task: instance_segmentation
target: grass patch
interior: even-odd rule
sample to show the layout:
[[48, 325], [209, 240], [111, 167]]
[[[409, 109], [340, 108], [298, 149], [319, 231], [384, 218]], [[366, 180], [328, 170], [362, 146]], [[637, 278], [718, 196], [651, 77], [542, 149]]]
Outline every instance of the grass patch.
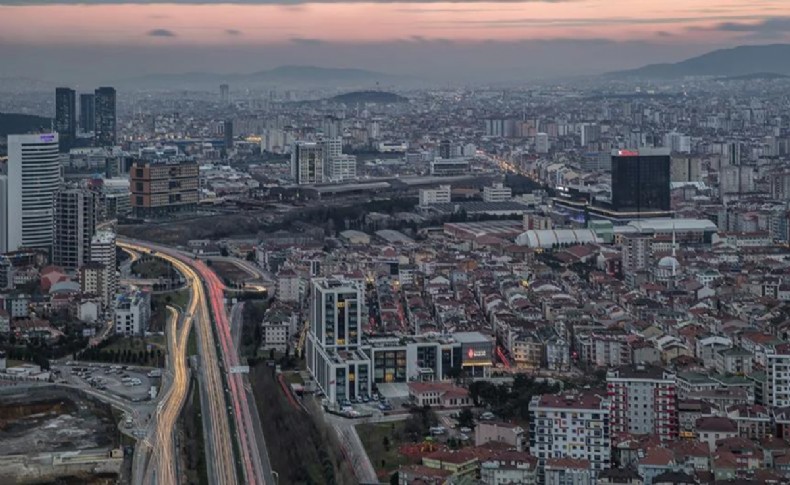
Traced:
[[413, 459], [400, 454], [398, 450], [399, 446], [407, 441], [404, 430], [405, 421], [387, 423], [369, 423], [356, 425], [356, 430], [373, 466], [379, 475], [388, 474], [397, 470], [399, 466], [418, 463]]
[[231, 262], [223, 261], [212, 261], [211, 269], [223, 280], [230, 283], [242, 283], [252, 278], [251, 275]]
[[182, 415], [187, 441], [185, 445], [185, 451], [187, 462], [187, 467], [186, 474], [188, 483], [192, 484], [209, 485], [202, 421], [202, 415], [199, 383], [197, 379], [193, 379], [192, 393], [188, 407]]
[[189, 304], [190, 296], [190, 292], [187, 288], [175, 291], [152, 295], [151, 302], [151, 320], [149, 330], [153, 332], [163, 332], [169, 315], [166, 309], [167, 305], [173, 305], [185, 312]]
[[145, 257], [134, 262], [130, 268], [132, 273], [144, 279], [157, 279], [161, 277], [168, 278], [177, 274], [170, 264], [159, 258], [155, 258]]

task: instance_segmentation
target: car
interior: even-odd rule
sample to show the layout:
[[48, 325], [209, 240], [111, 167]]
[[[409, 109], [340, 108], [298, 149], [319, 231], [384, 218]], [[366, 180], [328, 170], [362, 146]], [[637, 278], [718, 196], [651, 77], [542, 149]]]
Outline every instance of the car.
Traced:
[[370, 402], [370, 398], [367, 396], [363, 396], [362, 399], [363, 402], [366, 403]]
[[490, 411], [486, 411], [480, 415], [480, 419], [487, 420], [491, 420], [495, 419], [495, 415], [491, 412]]
[[458, 430], [462, 433], [467, 434], [472, 432], [472, 429], [468, 427], [462, 427]]
[[466, 441], [470, 439], [470, 437], [466, 434], [462, 434], [464, 433], [460, 434], [458, 438], [462, 441]]

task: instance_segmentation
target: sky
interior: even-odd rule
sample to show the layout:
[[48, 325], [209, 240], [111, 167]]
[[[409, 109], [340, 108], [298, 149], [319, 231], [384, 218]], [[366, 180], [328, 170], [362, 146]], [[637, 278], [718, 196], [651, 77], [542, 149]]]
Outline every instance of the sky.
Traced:
[[367, 68], [394, 74], [431, 77], [500, 79], [510, 76], [547, 77], [592, 74], [658, 62], [677, 61], [718, 48], [746, 44], [790, 42], [790, 0], [520, 0], [494, 2], [467, 0], [453, 2], [416, 0], [375, 2], [348, 0], [229, 0], [223, 4], [202, 0], [161, 2], [154, 0], [0, 0], [0, 77], [19, 76], [54, 81], [99, 82], [157, 73], [204, 72], [252, 72], [285, 64]]

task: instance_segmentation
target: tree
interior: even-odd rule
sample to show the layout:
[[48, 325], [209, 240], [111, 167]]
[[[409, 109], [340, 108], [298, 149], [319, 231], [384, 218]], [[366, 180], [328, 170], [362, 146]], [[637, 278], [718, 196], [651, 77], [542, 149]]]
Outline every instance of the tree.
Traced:
[[390, 442], [389, 437], [385, 435], [382, 440], [382, 444], [385, 450], [385, 451], [389, 452], [390, 450]]
[[468, 428], [473, 429], [475, 425], [474, 416], [470, 409], [465, 408], [459, 413], [458, 421], [459, 427], [464, 428]]

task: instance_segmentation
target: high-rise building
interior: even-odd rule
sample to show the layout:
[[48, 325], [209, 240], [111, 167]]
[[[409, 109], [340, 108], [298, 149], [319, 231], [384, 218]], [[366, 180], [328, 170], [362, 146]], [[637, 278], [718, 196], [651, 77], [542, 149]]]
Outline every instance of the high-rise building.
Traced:
[[535, 147], [536, 153], [541, 154], [548, 154], [550, 145], [549, 142], [549, 138], [548, 134], [544, 133], [537, 133], [535, 137]]
[[371, 391], [372, 379], [369, 358], [360, 352], [363, 316], [364, 292], [359, 283], [347, 280], [316, 278], [311, 281], [310, 312], [310, 327], [305, 348], [307, 367], [331, 403], [366, 395]]
[[612, 154], [612, 208], [619, 212], [633, 212], [670, 211], [670, 158], [668, 149], [642, 149], [640, 150], [614, 150]]
[[636, 271], [644, 270], [648, 269], [651, 250], [652, 236], [636, 233], [634, 234], [625, 234], [622, 238], [622, 270], [624, 274], [632, 273]]
[[448, 159], [452, 157], [452, 146], [450, 140], [442, 140], [439, 145], [439, 157], [443, 159]]
[[323, 125], [322, 129], [324, 137], [331, 139], [338, 138], [342, 138], [343, 134], [342, 119], [338, 118], [334, 116], [328, 116], [324, 118]]
[[92, 133], [95, 129], [95, 95], [91, 93], [80, 94], [80, 122], [81, 132], [86, 133]]
[[502, 183], [495, 183], [491, 186], [485, 186], [483, 189], [483, 202], [505, 202], [512, 199], [512, 189]]
[[8, 136], [8, 152], [7, 175], [0, 175], [0, 253], [15, 251], [23, 247], [51, 250], [53, 241], [54, 223], [54, 197], [60, 186], [62, 178], [58, 152], [59, 146], [58, 133]]
[[533, 396], [529, 406], [529, 426], [530, 454], [538, 459], [539, 473], [541, 477], [548, 460], [555, 458], [569, 458], [587, 461], [593, 478], [600, 472], [611, 467], [610, 404], [609, 400], [594, 392], [587, 391], [583, 393], [569, 393], [557, 395]]
[[56, 193], [54, 208], [55, 230], [53, 248], [53, 263], [65, 269], [75, 270], [90, 260], [91, 241], [95, 233], [98, 213], [98, 193], [89, 190], [78, 188], [62, 189]]
[[765, 355], [766, 363], [765, 367], [766, 373], [767, 395], [764, 399], [764, 404], [773, 408], [785, 408], [790, 406], [790, 345], [784, 343], [777, 346]]
[[55, 131], [59, 134], [59, 146], [61, 152], [66, 152], [73, 146], [76, 139], [77, 128], [76, 109], [76, 92], [72, 89], [64, 87], [58, 87], [56, 91]]
[[292, 145], [291, 160], [291, 171], [292, 177], [297, 184], [316, 184], [324, 182], [324, 145], [315, 142], [297, 141]]
[[95, 118], [94, 137], [97, 146], [114, 146], [117, 142], [117, 125], [116, 102], [116, 90], [111, 87], [101, 87], [95, 90], [94, 105], [94, 114]]
[[90, 255], [91, 262], [103, 265], [100, 276], [101, 281], [97, 286], [103, 291], [99, 296], [102, 300], [105, 310], [111, 308], [118, 288], [116, 245], [116, 236], [114, 232], [110, 231], [98, 231], [91, 240]]
[[227, 84], [221, 84], [219, 88], [220, 88], [220, 101], [222, 105], [226, 105], [229, 104], [230, 99], [229, 94], [229, 85]]
[[607, 385], [611, 408], [611, 432], [612, 440], [618, 439], [625, 435], [641, 435], [652, 434], [657, 436], [663, 444], [677, 439], [679, 429], [676, 386], [676, 375], [662, 368], [652, 366], [636, 365], [607, 371]]
[[586, 146], [591, 143], [595, 142], [599, 140], [601, 136], [601, 130], [600, 126], [596, 123], [586, 123], [581, 125], [580, 136], [581, 134], [581, 146]]
[[742, 147], [740, 142], [732, 142], [727, 144], [727, 165], [734, 166], [740, 166], [742, 163]]
[[671, 182], [696, 182], [700, 180], [700, 159], [688, 156], [672, 157], [671, 164]]
[[357, 159], [355, 155], [350, 155], [342, 154], [338, 156], [332, 157], [328, 163], [328, 179], [333, 182], [340, 182], [357, 179]]
[[233, 148], [234, 140], [234, 131], [233, 122], [230, 120], [225, 120], [223, 124], [223, 128], [224, 144], [227, 151]]
[[175, 213], [194, 212], [197, 208], [199, 197], [199, 167], [194, 160], [176, 157], [165, 160], [139, 160], [133, 163], [130, 174], [131, 209], [133, 217], [148, 218], [154, 218], [166, 216]]

